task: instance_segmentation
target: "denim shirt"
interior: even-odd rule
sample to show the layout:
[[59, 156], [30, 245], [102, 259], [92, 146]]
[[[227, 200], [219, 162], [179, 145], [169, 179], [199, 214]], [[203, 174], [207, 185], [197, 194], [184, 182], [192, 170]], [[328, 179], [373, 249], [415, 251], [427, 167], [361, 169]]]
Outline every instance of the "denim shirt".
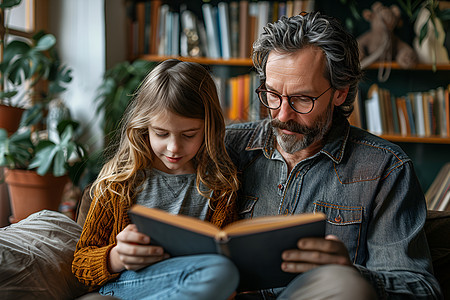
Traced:
[[430, 255], [423, 227], [426, 217], [426, 206], [424, 196], [410, 160], [400, 147], [358, 128], [349, 125], [346, 119], [334, 123], [326, 139], [323, 148], [316, 154], [297, 163], [288, 174], [288, 165], [274, 146], [275, 139], [268, 119], [259, 122], [228, 125], [225, 139], [228, 153], [238, 168], [241, 178], [241, 187], [238, 200], [238, 209], [242, 218], [281, 214], [285, 215], [312, 212], [323, 212], [327, 217], [326, 234], [334, 234], [343, 241], [355, 266], [374, 287], [380, 299], [392, 299], [408, 297], [422, 299], [437, 299], [441, 297], [438, 283], [433, 276]]

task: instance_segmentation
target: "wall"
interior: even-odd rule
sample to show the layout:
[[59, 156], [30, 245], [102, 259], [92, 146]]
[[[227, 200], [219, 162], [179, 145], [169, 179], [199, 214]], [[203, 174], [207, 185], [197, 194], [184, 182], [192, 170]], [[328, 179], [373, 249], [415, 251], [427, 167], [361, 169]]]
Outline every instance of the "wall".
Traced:
[[49, 31], [57, 37], [57, 47], [62, 61], [73, 69], [72, 74], [73, 78], [66, 91], [62, 96], [66, 104], [70, 108], [73, 118], [81, 123], [84, 131], [82, 139], [94, 149], [102, 146], [102, 138], [99, 126], [100, 119], [95, 113], [95, 106], [94, 101], [97, 88], [100, 84], [105, 68], [104, 10], [104, 0], [49, 0]]

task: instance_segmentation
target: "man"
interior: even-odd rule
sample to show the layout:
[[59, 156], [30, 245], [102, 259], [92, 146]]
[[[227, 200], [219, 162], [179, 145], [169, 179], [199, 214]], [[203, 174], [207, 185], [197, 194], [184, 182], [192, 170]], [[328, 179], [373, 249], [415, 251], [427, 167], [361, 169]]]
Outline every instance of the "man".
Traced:
[[311, 212], [323, 212], [327, 218], [327, 235], [324, 239], [308, 238], [298, 240], [298, 249], [289, 249], [282, 253], [283, 262], [281, 267], [285, 272], [300, 273], [287, 288], [260, 292], [265, 298], [294, 299], [401, 299], [410, 298], [431, 299], [440, 298], [439, 286], [432, 274], [431, 262], [423, 227], [426, 215], [425, 201], [411, 161], [398, 146], [350, 125], [346, 119], [352, 111], [359, 81], [362, 77], [356, 40], [334, 19], [317, 13], [311, 13], [282, 19], [266, 27], [264, 32], [254, 44], [253, 62], [263, 82], [257, 90], [259, 99], [270, 111], [269, 118], [260, 122], [231, 125], [227, 131], [226, 142], [230, 154], [242, 174], [242, 185], [239, 198], [240, 213], [243, 218], [280, 214], [284, 215]]

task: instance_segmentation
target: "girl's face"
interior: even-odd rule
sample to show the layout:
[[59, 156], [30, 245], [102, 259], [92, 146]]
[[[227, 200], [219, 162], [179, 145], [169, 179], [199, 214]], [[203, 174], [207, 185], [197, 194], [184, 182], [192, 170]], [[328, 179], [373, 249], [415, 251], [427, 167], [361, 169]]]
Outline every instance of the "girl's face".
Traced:
[[170, 112], [163, 114], [152, 120], [149, 130], [150, 145], [154, 153], [154, 162], [153, 167], [166, 173], [173, 174], [186, 174], [195, 173], [194, 165], [192, 160], [195, 156], [203, 143], [204, 137], [204, 120], [200, 119], [187, 118]]

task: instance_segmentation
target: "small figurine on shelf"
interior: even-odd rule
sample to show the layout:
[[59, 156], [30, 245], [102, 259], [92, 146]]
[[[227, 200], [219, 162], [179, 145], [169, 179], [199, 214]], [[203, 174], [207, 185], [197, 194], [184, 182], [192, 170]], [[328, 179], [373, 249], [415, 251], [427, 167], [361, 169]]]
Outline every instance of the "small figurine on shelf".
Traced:
[[[436, 17], [431, 18], [431, 11], [425, 6], [423, 6], [418, 13], [417, 19], [414, 25], [414, 31], [416, 35], [413, 42], [413, 45], [418, 57], [419, 62], [431, 64], [449, 64], [449, 59], [448, 52], [444, 44], [446, 33], [440, 19]], [[427, 26], [426, 34], [421, 40], [423, 26]]]
[[[363, 34], [357, 39], [360, 51], [361, 66], [364, 68], [375, 62], [385, 62], [390, 63], [394, 58], [400, 67], [407, 69], [412, 68], [417, 64], [417, 55], [413, 48], [399, 38], [394, 34], [394, 30], [397, 26], [399, 22], [401, 13], [399, 7], [395, 5], [388, 7], [379, 2], [375, 2], [371, 7], [371, 10], [367, 9], [363, 10], [363, 16], [371, 25], [371, 29], [367, 32]], [[386, 71], [383, 75], [380, 68], [379, 81], [386, 81], [389, 76], [390, 70], [389, 64]]]

